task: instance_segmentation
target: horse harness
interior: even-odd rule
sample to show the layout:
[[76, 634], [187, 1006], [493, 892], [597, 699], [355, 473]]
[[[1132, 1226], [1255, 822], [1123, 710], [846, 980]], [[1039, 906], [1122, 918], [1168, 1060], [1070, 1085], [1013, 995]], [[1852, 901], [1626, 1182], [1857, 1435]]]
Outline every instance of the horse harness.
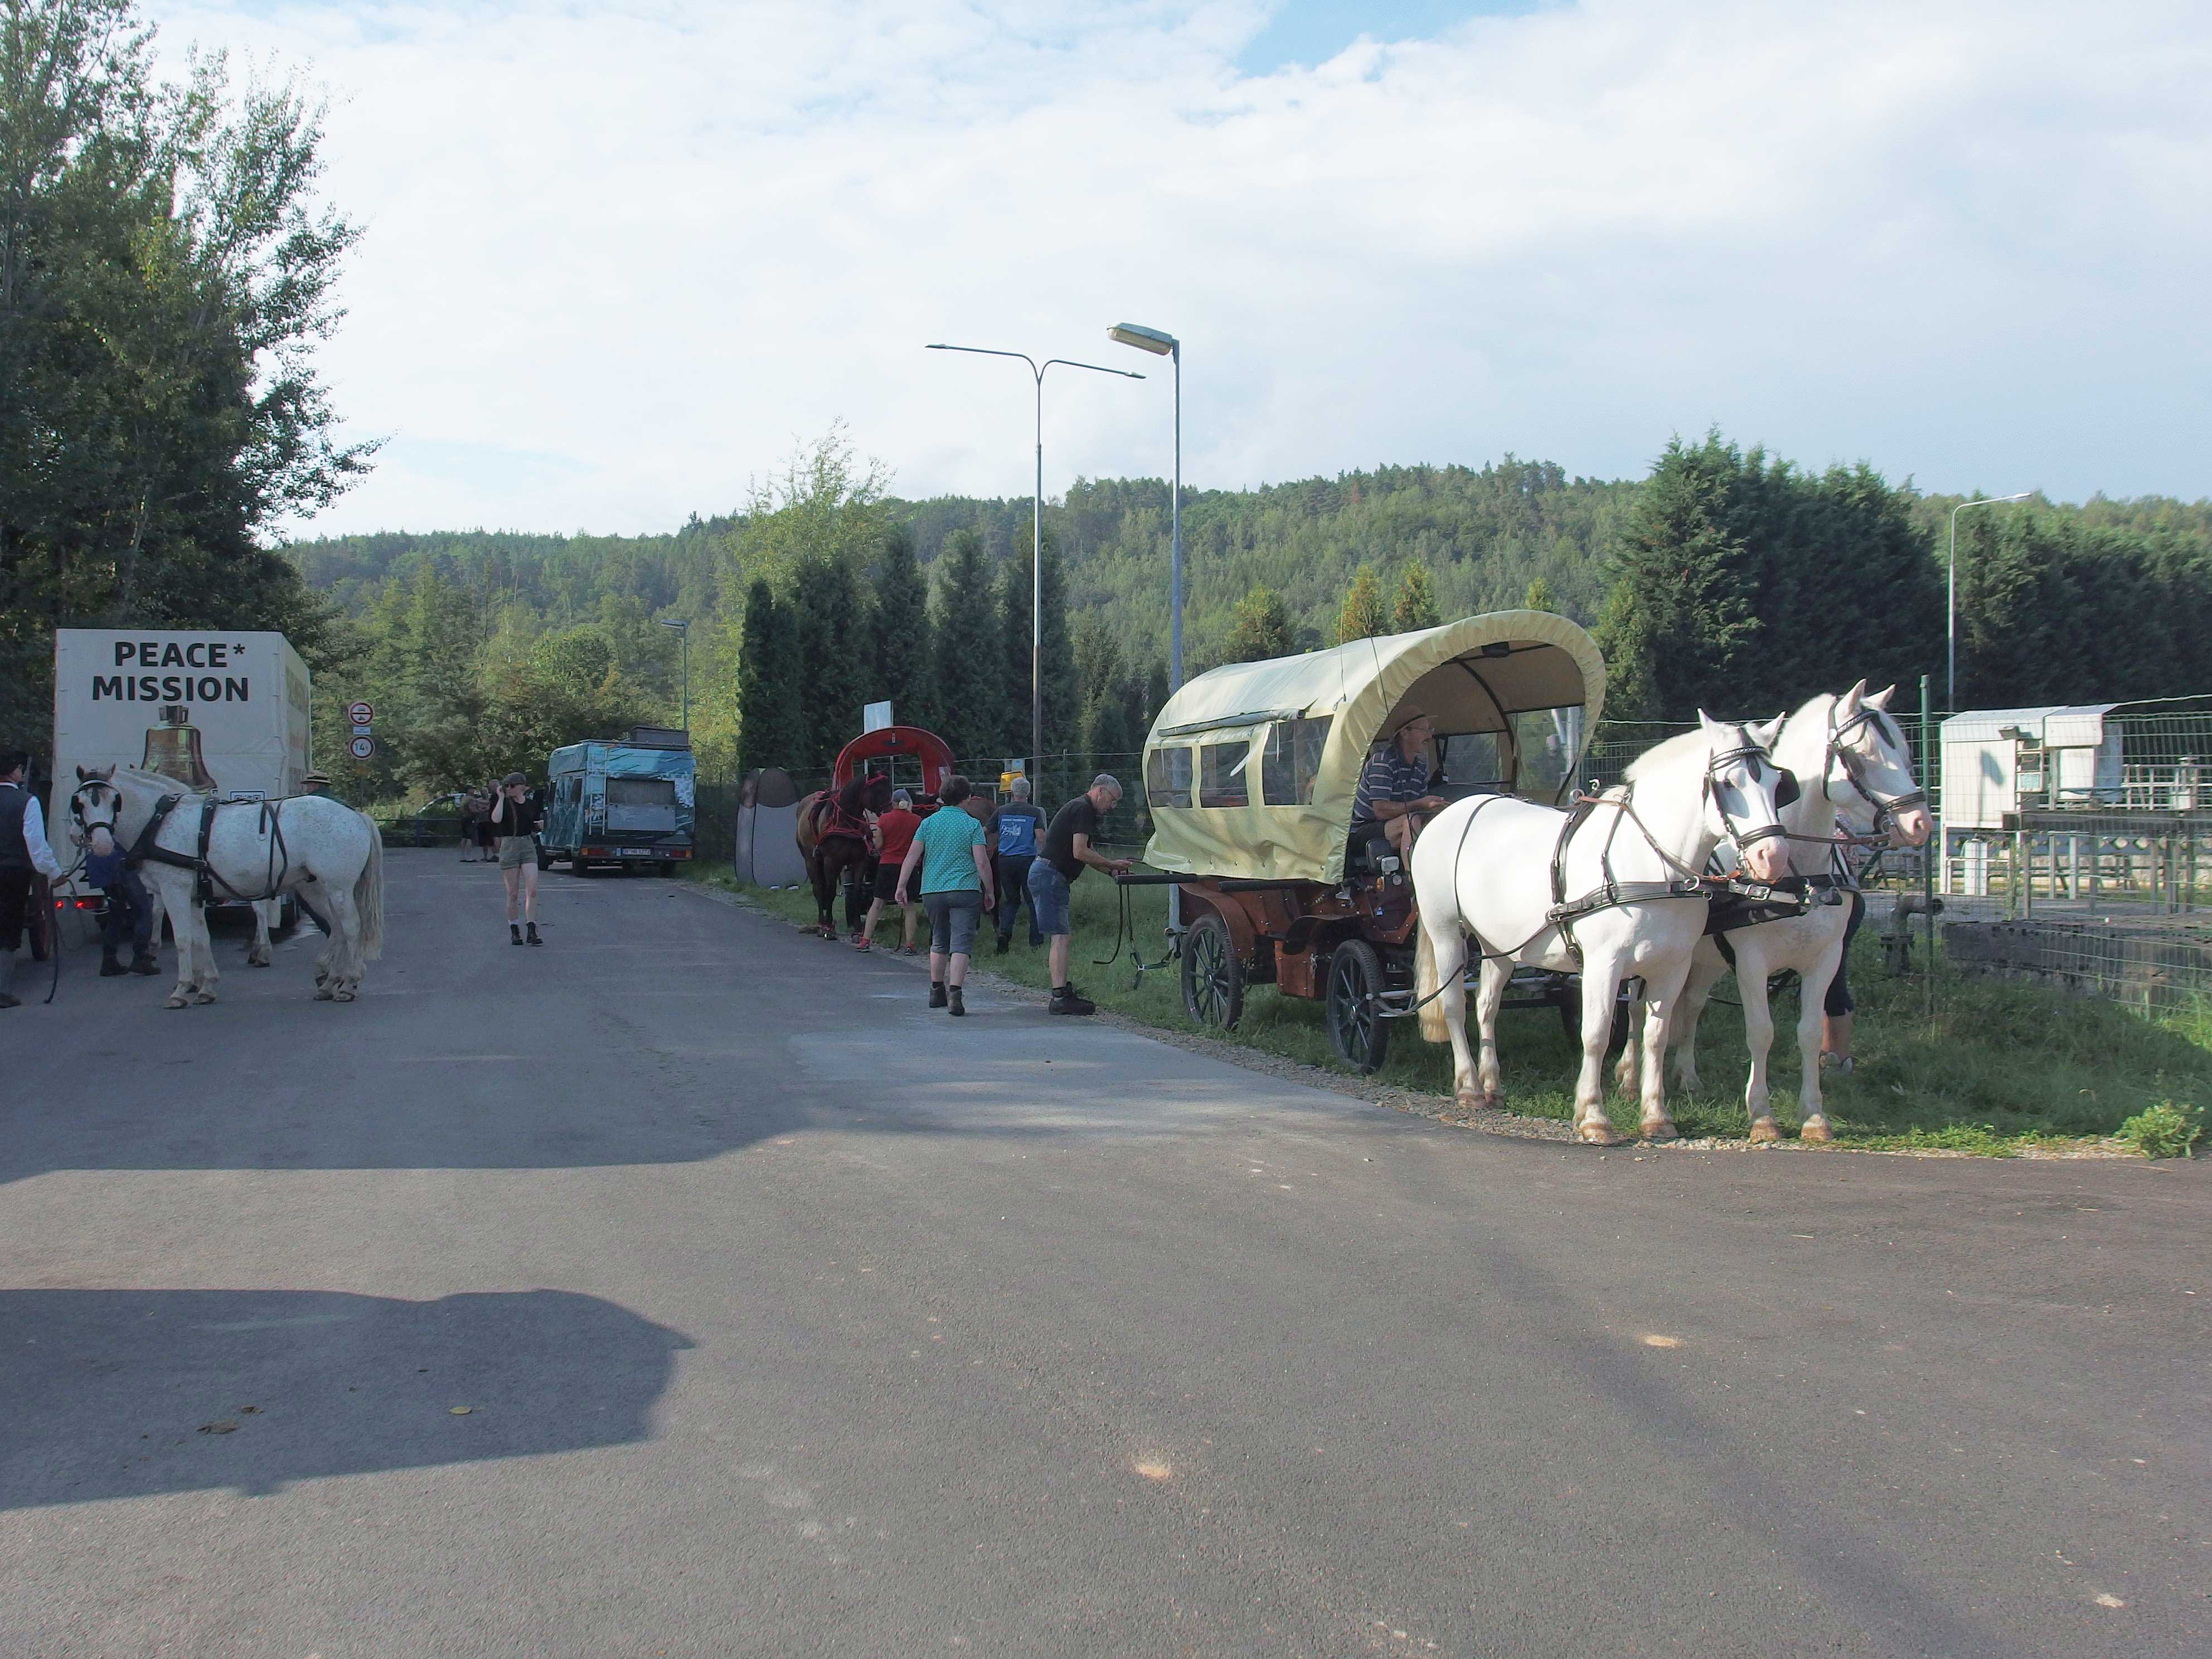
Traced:
[[[1558, 927], [1570, 957], [1579, 970], [1583, 957], [1572, 925], [1579, 919], [1602, 910], [1663, 899], [1739, 897], [1749, 902], [1790, 907], [1778, 914], [1801, 914], [1804, 900], [1793, 901], [1774, 886], [1749, 880], [1736, 874], [1700, 874], [1662, 849], [1634, 808], [1632, 781], [1614, 793], [1576, 796], [1554, 844], [1551, 862], [1553, 903], [1546, 913], [1544, 928]], [[1571, 839], [1599, 807], [1612, 807], [1615, 813], [1599, 857], [1605, 879], [1598, 888], [1571, 900], [1567, 897], [1565, 860]], [[1747, 738], [1739, 746], [1711, 755], [1701, 786], [1701, 795], [1715, 803], [1739, 848], [1786, 834], [1778, 823], [1737, 831], [1738, 817], [1715, 784], [1722, 768], [1736, 760], [1747, 760], [1754, 769], [1772, 761], [1764, 750]], [[1613, 877], [1611, 862], [1612, 845], [1624, 819], [1632, 822], [1652, 851], [1673, 873], [1666, 880], [1623, 882]], [[1777, 805], [1786, 805], [1798, 799], [1797, 781], [1785, 769], [1782, 772]], [[1465, 823], [1453, 865], [1455, 871], [1475, 818], [1496, 795], [1477, 803]], [[1482, 953], [1498, 959], [1516, 957], [1538, 934], [1510, 951]]]
[[[148, 822], [125, 854], [126, 865], [136, 867], [152, 861], [191, 871], [196, 876], [195, 898], [200, 903], [213, 902], [218, 885], [228, 897], [249, 902], [276, 896], [290, 866], [281, 824], [281, 803], [267, 799], [222, 801], [212, 794], [202, 795], [196, 854], [180, 853], [155, 845], [155, 837], [185, 797], [182, 793], [162, 795], [158, 800]], [[216, 813], [225, 806], [256, 805], [260, 809], [258, 832], [269, 839], [268, 880], [263, 892], [249, 894], [234, 886], [216, 872], [208, 855]], [[83, 823], [82, 806], [72, 799], [72, 812]]]
[[[1877, 733], [1887, 742], [1893, 734], [1883, 711], [1864, 704], [1850, 719], [1838, 723], [1831, 707], [1827, 750], [1821, 783], [1823, 799], [1834, 801], [1830, 782], [1836, 764], [1840, 762], [1849, 785], [1875, 810], [1876, 831], [1885, 832], [1901, 810], [1925, 805], [1928, 798], [1924, 787], [1887, 798], [1875, 789], [1868, 780], [1863, 760], [1844, 740], [1863, 726], [1873, 725]], [[1902, 734], [1894, 734], [1899, 747], [1904, 747]]]

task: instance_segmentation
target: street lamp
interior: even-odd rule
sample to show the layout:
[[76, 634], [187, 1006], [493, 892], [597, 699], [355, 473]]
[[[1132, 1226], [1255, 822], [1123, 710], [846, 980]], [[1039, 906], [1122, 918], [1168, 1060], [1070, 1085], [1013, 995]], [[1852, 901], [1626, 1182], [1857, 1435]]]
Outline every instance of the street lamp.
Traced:
[[683, 641], [683, 708], [682, 721], [683, 728], [688, 735], [689, 677], [688, 637], [690, 623], [689, 619], [674, 619], [664, 618], [659, 624], [678, 631]]
[[1959, 513], [1969, 507], [2021, 501], [2033, 492], [2021, 492], [2002, 497], [1980, 498], [1960, 502], [1951, 510], [1947, 586], [1947, 702], [1950, 713], [1959, 713], [1956, 694], [1955, 594], [1956, 589], [1956, 520]]
[[1109, 340], [1157, 355], [1170, 355], [1174, 364], [1174, 481], [1171, 503], [1170, 692], [1178, 690], [1182, 683], [1182, 591], [1180, 526], [1181, 463], [1180, 450], [1180, 342], [1176, 337], [1160, 331], [1124, 322], [1108, 330]]
[[1018, 358], [1031, 368], [1036, 385], [1036, 478], [1033, 504], [1032, 627], [1032, 788], [1041, 787], [1042, 766], [1041, 525], [1042, 520], [1042, 383], [1046, 371], [1055, 364], [1128, 378], [1144, 379], [1143, 374], [1067, 360], [1050, 359], [1040, 364], [1026, 353], [932, 343], [927, 349]]

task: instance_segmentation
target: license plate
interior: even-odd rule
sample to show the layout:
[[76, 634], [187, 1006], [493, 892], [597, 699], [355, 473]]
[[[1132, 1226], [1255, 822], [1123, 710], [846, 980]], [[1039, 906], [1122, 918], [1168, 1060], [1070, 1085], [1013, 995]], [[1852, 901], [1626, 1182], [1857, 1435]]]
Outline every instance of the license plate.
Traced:
[[618, 856], [625, 857], [648, 858], [658, 856], [652, 848], [626, 848], [618, 850]]

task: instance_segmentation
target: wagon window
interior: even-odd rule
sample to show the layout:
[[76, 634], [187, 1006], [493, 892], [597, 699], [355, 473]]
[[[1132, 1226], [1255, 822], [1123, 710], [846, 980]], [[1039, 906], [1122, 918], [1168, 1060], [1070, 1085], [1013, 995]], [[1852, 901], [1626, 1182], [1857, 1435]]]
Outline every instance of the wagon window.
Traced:
[[1149, 806], [1189, 807], [1192, 804], [1192, 755], [1188, 746], [1155, 748], [1146, 760], [1146, 787]]
[[1270, 805], [1310, 805], [1312, 800], [1316, 777], [1331, 722], [1331, 716], [1279, 722], [1269, 727], [1262, 757], [1262, 799]]
[[1581, 746], [1584, 709], [1577, 704], [1548, 709], [1522, 712], [1511, 716], [1520, 763], [1516, 792], [1532, 799], [1553, 799], [1571, 778], [1574, 762]]
[[1251, 750], [1248, 736], [1234, 742], [1205, 744], [1200, 749], [1199, 805], [1202, 807], [1236, 807], [1249, 805], [1249, 788], [1245, 771]]
[[1506, 778], [1506, 761], [1500, 734], [1494, 732], [1458, 733], [1439, 739], [1441, 768], [1446, 785], [1470, 788], [1504, 782]]

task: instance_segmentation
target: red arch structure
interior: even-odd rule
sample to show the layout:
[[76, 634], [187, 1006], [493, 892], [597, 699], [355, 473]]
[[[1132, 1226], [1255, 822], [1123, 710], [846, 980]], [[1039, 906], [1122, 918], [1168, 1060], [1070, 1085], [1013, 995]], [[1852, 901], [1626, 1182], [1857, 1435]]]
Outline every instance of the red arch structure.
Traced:
[[849, 743], [839, 752], [833, 771], [833, 789], [842, 786], [869, 768], [867, 763], [905, 757], [919, 761], [924, 793], [934, 799], [952, 771], [953, 757], [950, 747], [942, 738], [922, 728], [895, 725], [865, 733]]

